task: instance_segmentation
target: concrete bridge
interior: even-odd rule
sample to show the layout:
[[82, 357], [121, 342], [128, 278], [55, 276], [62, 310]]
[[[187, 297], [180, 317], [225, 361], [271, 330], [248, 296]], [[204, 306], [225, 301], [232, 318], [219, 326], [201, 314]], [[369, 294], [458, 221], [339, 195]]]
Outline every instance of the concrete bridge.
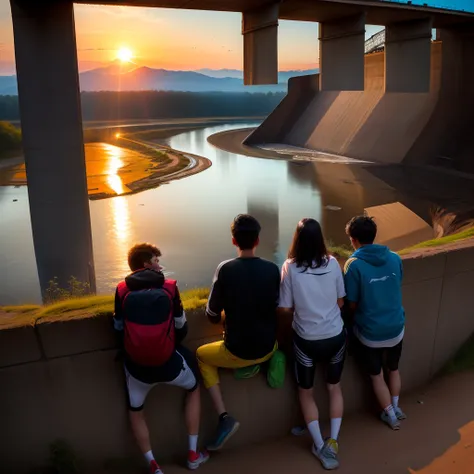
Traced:
[[[242, 25], [244, 60], [244, 79], [246, 84], [277, 83], [277, 43], [279, 18], [320, 22], [320, 76], [305, 82], [304, 91], [331, 95], [317, 97], [330, 101], [342, 92], [365, 94], [365, 24], [384, 25], [386, 29], [383, 94], [405, 94], [405, 104], [412, 102], [406, 95], [429, 94], [433, 87], [432, 75], [431, 30], [436, 28], [442, 31], [443, 45], [448, 44], [448, 52], [443, 58], [441, 90], [451, 88], [451, 96], [445, 98], [445, 103], [455, 99], [449, 110], [453, 117], [461, 104], [467, 104], [463, 93], [474, 84], [473, 55], [474, 8], [456, 9], [450, 6], [450, 0], [417, 1], [359, 0], [289, 0], [274, 2], [267, 0], [149, 0], [107, 1], [81, 0], [77, 3], [92, 3], [242, 12]], [[11, 0], [20, 106], [33, 235], [40, 283], [43, 293], [52, 278], [56, 276], [64, 284], [72, 275], [95, 288], [93, 254], [84, 156], [73, 4], [67, 0]], [[304, 110], [291, 105], [293, 98], [259, 131], [261, 140], [266, 141], [274, 139], [274, 124], [283, 133], [289, 118], [298, 119]], [[438, 120], [432, 131], [438, 130], [437, 138], [441, 138], [445, 130]], [[363, 113], [370, 104], [362, 101], [358, 110]], [[321, 106], [313, 104], [315, 113], [321, 113]], [[391, 102], [392, 107], [404, 105], [396, 100]], [[416, 121], [415, 110], [410, 117]], [[388, 122], [378, 126], [390, 126]]]

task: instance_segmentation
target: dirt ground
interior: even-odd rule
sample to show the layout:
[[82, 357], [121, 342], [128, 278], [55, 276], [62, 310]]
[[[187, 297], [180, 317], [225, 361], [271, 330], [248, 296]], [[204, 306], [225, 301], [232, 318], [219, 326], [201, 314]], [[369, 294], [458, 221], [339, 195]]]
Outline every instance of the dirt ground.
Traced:
[[[345, 474], [474, 474], [474, 373], [470, 372], [438, 379], [425, 389], [401, 398], [401, 405], [408, 415], [399, 432], [393, 432], [376, 418], [364, 412], [344, 419], [340, 439], [340, 467], [338, 473]], [[312, 474], [324, 471], [310, 451], [311, 441], [309, 435], [299, 437], [289, 437], [257, 446], [240, 449], [224, 451], [213, 456], [207, 464], [200, 469], [201, 474], [239, 474], [243, 473], [280, 474]], [[183, 467], [172, 465], [163, 467], [165, 474], [183, 474], [188, 471]]]

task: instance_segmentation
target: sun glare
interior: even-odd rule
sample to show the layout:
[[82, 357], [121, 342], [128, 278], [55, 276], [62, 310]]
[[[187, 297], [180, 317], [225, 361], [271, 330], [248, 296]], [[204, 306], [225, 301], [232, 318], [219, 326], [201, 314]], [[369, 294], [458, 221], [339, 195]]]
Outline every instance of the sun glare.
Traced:
[[120, 61], [125, 62], [129, 62], [132, 60], [133, 56], [133, 55], [132, 51], [128, 48], [120, 48], [117, 52], [117, 57]]

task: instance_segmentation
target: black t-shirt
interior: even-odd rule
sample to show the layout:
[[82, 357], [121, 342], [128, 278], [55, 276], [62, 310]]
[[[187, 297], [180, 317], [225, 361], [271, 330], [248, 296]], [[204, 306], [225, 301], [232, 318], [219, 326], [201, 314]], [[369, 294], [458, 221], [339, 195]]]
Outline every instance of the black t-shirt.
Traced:
[[208, 304], [207, 312], [210, 317], [218, 317], [223, 309], [226, 315], [224, 340], [227, 349], [237, 357], [247, 360], [259, 359], [267, 355], [273, 350], [276, 340], [277, 320], [276, 313], [279, 297], [280, 275], [278, 267], [273, 263], [257, 257], [251, 258], [238, 258], [223, 262], [217, 268]]

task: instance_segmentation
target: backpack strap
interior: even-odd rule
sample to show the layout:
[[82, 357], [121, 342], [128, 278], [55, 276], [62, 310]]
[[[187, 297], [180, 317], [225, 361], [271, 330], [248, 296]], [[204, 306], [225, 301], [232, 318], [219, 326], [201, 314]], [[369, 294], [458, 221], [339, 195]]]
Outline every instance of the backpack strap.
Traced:
[[130, 290], [127, 285], [125, 281], [122, 281], [118, 284], [117, 289], [118, 295], [122, 309], [124, 308], [124, 303], [126, 298], [130, 292]]
[[344, 266], [344, 275], [345, 273], [346, 275], [349, 270], [350, 265], [357, 260], [357, 257], [350, 257], [346, 262]]

